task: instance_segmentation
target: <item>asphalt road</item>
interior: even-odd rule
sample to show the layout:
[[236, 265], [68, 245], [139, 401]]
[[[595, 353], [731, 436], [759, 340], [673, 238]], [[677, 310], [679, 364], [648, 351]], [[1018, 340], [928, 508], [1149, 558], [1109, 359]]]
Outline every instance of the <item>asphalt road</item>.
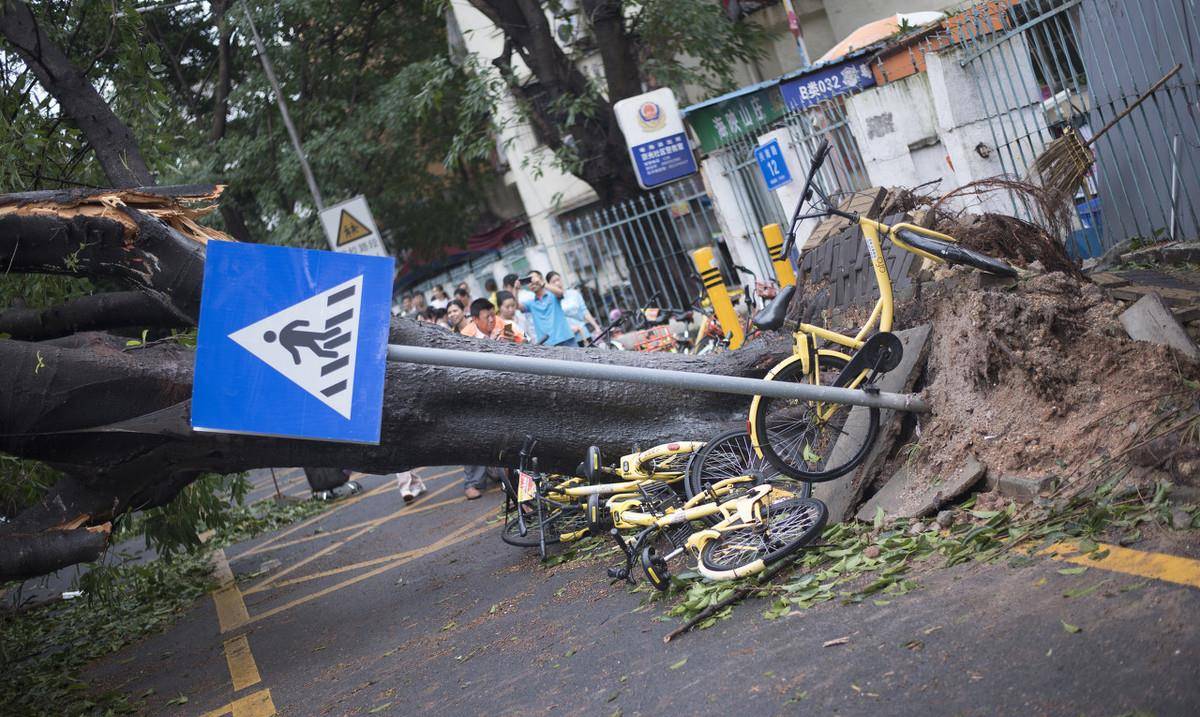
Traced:
[[[238, 581], [199, 603], [171, 629], [100, 661], [90, 675], [98, 683], [137, 695], [153, 687], [147, 713], [264, 717], [268, 715], [667, 714], [1010, 715], [1195, 715], [1200, 713], [1200, 588], [1115, 572], [1103, 590], [1067, 600], [1062, 592], [1096, 582], [1097, 569], [1084, 576], [1058, 574], [1064, 564], [1046, 558], [1024, 568], [970, 565], [930, 572], [919, 579], [923, 588], [880, 605], [827, 603], [786, 619], [763, 620], [764, 602], [746, 602], [728, 619], [665, 644], [660, 639], [676, 625], [641, 593], [607, 583], [602, 564], [540, 565], [535, 554], [500, 542], [496, 490], [471, 503], [462, 498], [461, 470], [426, 468], [430, 492], [406, 508], [388, 478], [362, 477], [365, 491], [306, 523], [226, 549], [227, 564]], [[1200, 563], [1188, 563], [1179, 572], [1200, 587]], [[189, 698], [183, 706], [166, 703], [180, 694]], [[1068, 633], [1063, 621], [1082, 629]]]

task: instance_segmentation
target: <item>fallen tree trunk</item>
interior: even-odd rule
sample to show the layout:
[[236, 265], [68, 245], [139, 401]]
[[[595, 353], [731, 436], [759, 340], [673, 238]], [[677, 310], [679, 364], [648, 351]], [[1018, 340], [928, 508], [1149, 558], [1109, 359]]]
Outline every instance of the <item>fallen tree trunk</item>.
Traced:
[[31, 534], [11, 533], [0, 535], [0, 580], [18, 580], [36, 577], [61, 568], [98, 559], [107, 546], [111, 526], [107, 524], [98, 527], [47, 531]]
[[37, 341], [63, 337], [80, 332], [128, 328], [153, 329], [185, 328], [189, 323], [158, 301], [139, 291], [123, 291], [79, 297], [45, 309], [19, 308], [0, 310], [0, 332], [20, 340]]
[[[288, 465], [340, 468], [385, 473], [426, 465], [514, 465], [525, 434], [538, 437], [541, 464], [549, 469], [573, 470], [588, 444], [598, 444], [609, 456], [676, 439], [703, 440], [745, 420], [749, 398], [575, 379], [506, 374], [454, 368], [389, 364], [380, 445], [364, 445], [192, 432], [189, 423], [193, 351], [174, 345], [124, 348], [97, 334], [94, 341], [66, 347], [0, 340], [0, 365], [12, 368], [0, 377], [0, 451], [48, 462], [68, 475], [39, 505], [19, 514], [0, 534], [106, 522], [125, 511], [161, 505], [201, 474]], [[789, 348], [784, 340], [760, 342], [740, 351], [708, 357], [523, 346], [465, 338], [433, 326], [400, 319], [393, 324], [391, 341], [409, 345], [467, 349], [757, 377]]]
[[[538, 437], [540, 463], [549, 470], [573, 470], [589, 444], [598, 444], [608, 456], [678, 439], [703, 440], [745, 421], [749, 398], [599, 381], [404, 364], [388, 365], [380, 444], [366, 445], [192, 432], [189, 417], [194, 355], [191, 349], [168, 341], [132, 346], [106, 333], [79, 333], [43, 342], [0, 341], [0, 451], [46, 462], [66, 474], [38, 504], [18, 514], [0, 528], [0, 537], [104, 524], [122, 513], [165, 504], [201, 474], [280, 466], [348, 468], [381, 474], [426, 465], [514, 465], [525, 435]], [[193, 322], [198, 315], [205, 243], [218, 235], [194, 222], [210, 205], [220, 188], [186, 187], [90, 192], [42, 192], [0, 197], [0, 262], [14, 271], [115, 277], [154, 300], [170, 318]], [[552, 348], [464, 338], [435, 326], [400, 319], [392, 324], [390, 341], [411, 346], [461, 349], [741, 376], [759, 376], [790, 349], [785, 339], [763, 340], [735, 352], [704, 356]], [[62, 551], [51, 551], [43, 567], [58, 567]], [[208, 204], [195, 209], [189, 200]]]

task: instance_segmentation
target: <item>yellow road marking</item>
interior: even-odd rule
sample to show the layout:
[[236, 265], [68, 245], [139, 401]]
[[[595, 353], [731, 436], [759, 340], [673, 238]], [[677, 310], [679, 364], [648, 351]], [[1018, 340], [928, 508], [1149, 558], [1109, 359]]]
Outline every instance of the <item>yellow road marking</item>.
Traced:
[[[465, 498], [459, 497], [433, 503], [424, 503], [417, 507], [406, 508], [388, 515], [316, 534], [273, 545], [260, 550], [259, 554], [281, 549], [351, 531], [367, 525], [373, 525], [377, 526], [394, 519], [457, 503], [465, 502]], [[428, 494], [428, 499], [440, 494], [445, 489], [439, 489], [438, 491]]]
[[242, 595], [237, 586], [223, 550], [217, 550], [213, 555], [213, 574], [218, 583], [218, 588], [213, 591], [212, 595], [216, 609], [221, 632], [224, 633], [246, 623], [249, 618]]
[[1093, 559], [1094, 553], [1080, 554], [1079, 541], [1064, 541], [1043, 549], [1040, 553], [1061, 561], [1193, 587], [1200, 588], [1200, 560], [1162, 553], [1135, 550], [1105, 543], [1098, 544], [1098, 552], [1108, 551], [1104, 557]]
[[463, 469], [459, 468], [441, 472], [428, 476], [423, 476], [416, 474], [422, 481], [433, 481], [444, 477], [461, 474]]
[[[427, 553], [426, 547], [413, 549], [338, 567], [296, 578], [276, 583], [270, 587], [277, 588], [309, 581], [320, 578], [338, 574], [398, 559], [412, 556], [419, 557]], [[460, 528], [443, 539], [453, 538], [464, 529]], [[461, 502], [466, 499], [454, 499], [438, 505], [453, 502]]]
[[[348, 537], [330, 544], [318, 551], [297, 562], [285, 569], [265, 578], [244, 591], [245, 596], [260, 592], [282, 577], [309, 563], [333, 552], [341, 547], [380, 525], [387, 520], [418, 512], [420, 509], [410, 511], [400, 510], [382, 519], [374, 519], [361, 523], [362, 527]], [[429, 494], [431, 498], [453, 487], [455, 484], [449, 484]], [[435, 506], [422, 506], [426, 509]]]
[[348, 579], [334, 585], [293, 600], [254, 616], [250, 620], [251, 624], [319, 598], [380, 574], [424, 556], [492, 529], [490, 525], [483, 525], [470, 532], [463, 532], [473, 525], [490, 516], [493, 511], [489, 510], [450, 535], [424, 548], [413, 551], [407, 556], [382, 565], [375, 569]]
[[243, 634], [225, 641], [223, 645], [226, 658], [235, 692], [260, 682], [261, 678], [258, 668], [250, 649], [247, 636]]
[[271, 545], [288, 536], [355, 504], [360, 501], [388, 490], [396, 490], [396, 485], [393, 481], [347, 499], [343, 502], [327, 511], [306, 520], [276, 535], [257, 546], [235, 556], [230, 560], [238, 560], [259, 553], [267, 546]]
[[279, 487], [281, 492], [286, 490], [306, 480], [306, 477], [301, 470], [299, 475], [289, 479], [286, 477], [292, 475], [297, 469], [293, 469], [276, 475], [275, 479], [263, 485], [258, 486], [252, 489], [247, 495], [248, 500], [256, 493], [264, 490], [263, 496], [274, 492], [275, 488], [275, 482], [280, 481]]
[[264, 689], [241, 698], [214, 710], [204, 713], [203, 717], [225, 717], [229, 715], [233, 717], [271, 717], [277, 714], [269, 689]]

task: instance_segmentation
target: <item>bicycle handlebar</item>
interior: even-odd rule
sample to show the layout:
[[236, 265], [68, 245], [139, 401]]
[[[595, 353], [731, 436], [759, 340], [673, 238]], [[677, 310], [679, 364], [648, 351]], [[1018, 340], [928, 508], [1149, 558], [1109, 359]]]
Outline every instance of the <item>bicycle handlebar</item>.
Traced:
[[[828, 139], [823, 139], [815, 153], [806, 178], [804, 188], [792, 216], [788, 231], [782, 249], [782, 256], [789, 256], [795, 241], [795, 236], [798, 223], [802, 220], [810, 218], [818, 218], [826, 216], [839, 216], [855, 223], [858, 219], [858, 215], [843, 211], [833, 206], [828, 196], [814, 180], [818, 171], [828, 156], [831, 150]], [[814, 191], [822, 201], [824, 205], [819, 212], [807, 214], [801, 214], [804, 205], [811, 197]]]

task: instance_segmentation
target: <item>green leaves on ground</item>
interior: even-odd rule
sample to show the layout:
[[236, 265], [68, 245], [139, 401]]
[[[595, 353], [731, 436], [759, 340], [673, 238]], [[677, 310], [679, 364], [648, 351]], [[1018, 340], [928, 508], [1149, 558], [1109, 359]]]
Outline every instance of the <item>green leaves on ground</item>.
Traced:
[[[762, 587], [752, 578], [732, 582], [676, 581], [685, 594], [666, 614], [688, 620], [742, 586], [754, 587], [753, 595], [772, 598], [762, 615], [770, 621], [833, 600], [852, 605], [874, 596], [873, 602], [887, 604], [889, 597], [904, 594], [920, 587], [910, 573], [918, 565], [940, 559], [936, 565], [948, 567], [971, 561], [988, 562], [1004, 558], [1023, 566], [1033, 561], [1024, 554], [1027, 547], [1041, 548], [1068, 539], [1076, 539], [1081, 553], [1099, 560], [1107, 553], [1098, 542], [1106, 531], [1113, 534], [1106, 539], [1116, 541], [1137, 530], [1142, 523], [1169, 520], [1167, 490], [1156, 490], [1151, 500], [1115, 499], [1103, 490], [1074, 499], [1055, 509], [1020, 513], [1014, 504], [1002, 510], [969, 510], [974, 500], [969, 498], [962, 514], [970, 517], [943, 531], [932, 525], [914, 536], [907, 520], [886, 524], [878, 512], [871, 524], [841, 523], [826, 528], [819, 547], [801, 551], [789, 571], [793, 577]], [[1098, 591], [1107, 581], [1063, 592], [1066, 598], [1080, 598]], [[699, 627], [708, 627], [731, 613], [731, 605], [700, 623]], [[1083, 575], [1088, 566], [1071, 566], [1056, 571], [1064, 575]], [[870, 545], [879, 548], [876, 557], [867, 557], [866, 550]]]
[[[5, 715], [83, 714], [125, 714], [142, 710], [154, 690], [143, 691], [137, 699], [117, 692], [93, 694], [81, 675], [90, 662], [171, 625], [180, 614], [211, 589], [211, 550], [312, 515], [337, 503], [310, 501], [282, 504], [267, 500], [251, 506], [237, 506], [211, 540], [196, 550], [176, 550], [170, 559], [162, 558], [145, 563], [95, 564], [78, 580], [84, 597], [36, 606], [26, 606], [0, 612], [0, 664], [5, 665], [4, 679], [0, 681], [0, 704]], [[11, 586], [5, 598], [20, 606], [21, 587]], [[184, 705], [188, 698], [182, 694], [165, 703], [172, 706]]]

